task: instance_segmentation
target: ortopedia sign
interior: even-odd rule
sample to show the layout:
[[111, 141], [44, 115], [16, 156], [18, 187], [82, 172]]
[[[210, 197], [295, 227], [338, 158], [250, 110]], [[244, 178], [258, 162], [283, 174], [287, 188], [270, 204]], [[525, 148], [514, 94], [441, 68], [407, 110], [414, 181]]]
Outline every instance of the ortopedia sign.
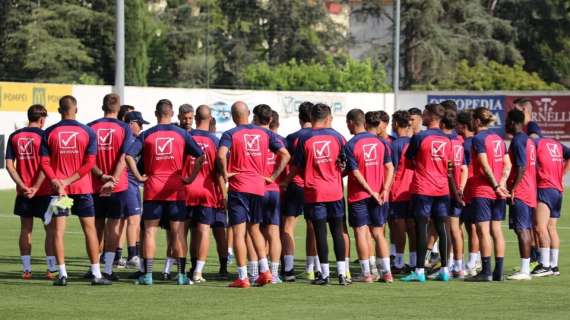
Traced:
[[570, 141], [570, 96], [505, 96], [505, 104], [509, 111], [513, 106], [513, 101], [520, 97], [524, 97], [528, 99], [532, 102], [532, 120], [537, 122], [541, 129], [544, 136], [564, 141]]
[[51, 112], [55, 112], [58, 107], [58, 101], [63, 95], [72, 95], [72, 85], [47, 84], [35, 83], [20, 83], [0, 82], [0, 111], [26, 111], [30, 105], [37, 104], [43, 105]]

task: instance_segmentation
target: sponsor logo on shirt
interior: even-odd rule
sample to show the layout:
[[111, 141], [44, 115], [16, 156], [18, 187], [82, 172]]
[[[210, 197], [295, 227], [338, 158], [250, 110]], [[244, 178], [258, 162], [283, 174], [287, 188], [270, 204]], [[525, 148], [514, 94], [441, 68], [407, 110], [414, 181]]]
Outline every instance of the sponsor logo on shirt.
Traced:
[[503, 161], [504, 154], [502, 153], [504, 152], [502, 146], [503, 146], [503, 142], [500, 140], [494, 140], [492, 141], [493, 153], [494, 160], [495, 162], [499, 162]]
[[33, 154], [33, 139], [28, 137], [23, 137], [25, 138], [19, 138], [17, 142], [17, 147], [18, 155], [22, 158], [27, 158], [27, 156], [32, 156]]
[[77, 146], [77, 137], [79, 133], [78, 132], [60, 131], [62, 132], [58, 132], [58, 137], [59, 149], [60, 153], [78, 153]]
[[375, 144], [363, 144], [362, 149], [365, 163], [373, 162], [377, 162], [376, 161], [378, 157], [377, 152], [377, 148], [378, 144], [374, 143]]
[[258, 134], [244, 134], [244, 139], [246, 151], [251, 152], [259, 152], [260, 150], [260, 135]]
[[314, 155], [315, 159], [322, 159], [329, 158], [330, 156], [330, 141], [317, 141], [313, 143], [313, 147]]
[[445, 156], [445, 147], [447, 144], [447, 142], [441, 141], [432, 141], [431, 144], [431, 151], [432, 159], [435, 160], [442, 160]]
[[[207, 164], [209, 160], [209, 157], [207, 152], [206, 152], [209, 146], [209, 144], [205, 142], [197, 142], [198, 146], [200, 147], [203, 152], [204, 156], [204, 164]], [[194, 156], [193, 159], [195, 160]]]
[[460, 145], [454, 145], [454, 161], [456, 164], [457, 165], [462, 165], [464, 148]]
[[530, 143], [532, 144], [529, 144], [529, 152], [530, 164], [531, 166], [535, 166], [536, 164], [536, 149], [534, 143]]
[[98, 146], [109, 146], [112, 144], [114, 129], [109, 129], [105, 128], [105, 129], [102, 128], [97, 130], [97, 136]]
[[546, 146], [549, 153], [553, 160], [558, 160], [562, 158], [561, 151], [558, 144], [554, 143], [546, 143]]
[[269, 150], [268, 151], [267, 165], [275, 165], [276, 161], [276, 154]]
[[160, 160], [171, 159], [173, 158], [173, 142], [174, 138], [170, 137], [165, 137], [163, 138], [156, 138], [155, 145], [155, 150], [156, 160]]

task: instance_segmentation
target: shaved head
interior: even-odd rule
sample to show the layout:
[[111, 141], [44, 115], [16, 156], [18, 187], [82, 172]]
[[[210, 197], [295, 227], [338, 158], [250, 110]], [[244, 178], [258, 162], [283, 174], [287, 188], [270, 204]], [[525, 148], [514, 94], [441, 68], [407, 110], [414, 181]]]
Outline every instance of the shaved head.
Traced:
[[232, 117], [235, 123], [238, 124], [247, 124], [248, 122], [249, 114], [250, 112], [248, 107], [247, 104], [241, 101], [237, 101], [232, 105], [231, 110]]
[[209, 123], [211, 120], [211, 110], [209, 106], [207, 105], [201, 105], [196, 109], [195, 116], [195, 121], [197, 126], [200, 126], [203, 122], [207, 124], [209, 128]]

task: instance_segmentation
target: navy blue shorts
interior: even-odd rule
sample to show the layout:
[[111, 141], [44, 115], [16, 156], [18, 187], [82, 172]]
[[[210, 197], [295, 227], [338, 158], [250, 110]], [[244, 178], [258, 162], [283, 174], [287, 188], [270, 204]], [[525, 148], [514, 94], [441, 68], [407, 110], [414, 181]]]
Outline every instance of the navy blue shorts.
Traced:
[[543, 203], [547, 205], [550, 210], [550, 218], [560, 219], [561, 214], [562, 200], [563, 194], [559, 190], [552, 188], [538, 188], [538, 201]]
[[140, 189], [138, 185], [133, 185], [129, 183], [129, 186], [127, 191], [126, 204], [126, 208], [125, 217], [128, 217], [136, 215], [142, 215], [142, 205]]
[[227, 224], [227, 218], [224, 210], [217, 208], [206, 207], [200, 206], [195, 206], [191, 207], [187, 207], [188, 216], [191, 220], [193, 226], [198, 223], [211, 226], [212, 228], [219, 227], [225, 227]]
[[450, 200], [449, 196], [427, 196], [414, 194], [412, 197], [412, 202], [414, 215], [416, 218], [421, 217], [427, 218], [434, 217], [445, 217], [449, 216]]
[[328, 202], [310, 203], [305, 204], [304, 211], [306, 218], [312, 221], [323, 220], [323, 219], [328, 221], [332, 219], [343, 218], [345, 213], [345, 208], [344, 201], [342, 198], [341, 200]]
[[[93, 198], [91, 194], [78, 194], [74, 195], [67, 195], [74, 200], [73, 205], [71, 209], [71, 214], [77, 216], [81, 218], [86, 217], [95, 217], [95, 211], [94, 202]], [[61, 214], [58, 216], [62, 216]]]
[[348, 218], [350, 226], [354, 228], [365, 226], [377, 227], [381, 227], [386, 224], [388, 213], [388, 204], [379, 205], [377, 201], [373, 198], [369, 198], [351, 203], [348, 205], [349, 214]]
[[171, 221], [185, 221], [187, 218], [187, 213], [185, 203], [184, 201], [160, 201], [144, 201], [143, 206], [143, 214], [142, 216], [143, 220], [159, 220], [163, 217], [167, 219], [168, 223]]
[[450, 199], [450, 207], [449, 216], [458, 218], [461, 217], [463, 209], [463, 207], [454, 199]]
[[493, 199], [474, 197], [471, 202], [470, 206], [473, 222], [477, 223], [489, 221], [501, 221], [505, 220], [506, 212], [506, 199]]
[[46, 212], [48, 207], [51, 200], [51, 196], [36, 196], [30, 199], [22, 195], [18, 195], [16, 198], [14, 208], [14, 214], [23, 218], [39, 218], [43, 220], [45, 212]]
[[261, 224], [263, 217], [263, 196], [247, 193], [231, 191], [228, 194], [228, 219], [231, 226], [243, 223]]
[[280, 209], [281, 205], [280, 192], [276, 191], [268, 191], [264, 193], [263, 202], [263, 216], [261, 224], [264, 225], [275, 225], [280, 226], [280, 219], [281, 213]]
[[518, 198], [514, 198], [514, 204], [509, 206], [509, 228], [515, 230], [532, 229], [533, 225], [533, 208], [532, 208]]
[[128, 191], [125, 191], [113, 193], [109, 196], [102, 196], [94, 194], [93, 197], [95, 207], [96, 217], [99, 218], [120, 219], [126, 217], [127, 207], [127, 203]]
[[292, 216], [296, 217], [304, 213], [304, 189], [296, 184], [294, 183], [289, 183], [286, 190], [284, 203], [282, 207], [282, 212], [283, 216]]
[[472, 209], [472, 205], [471, 203], [467, 203], [463, 209], [462, 208], [460, 219], [466, 224], [471, 224], [476, 223], [474, 214], [474, 210]]
[[389, 206], [389, 210], [391, 218], [394, 219], [412, 219], [414, 218], [413, 209], [411, 206], [411, 202], [409, 201], [400, 201], [396, 202], [390, 202]]

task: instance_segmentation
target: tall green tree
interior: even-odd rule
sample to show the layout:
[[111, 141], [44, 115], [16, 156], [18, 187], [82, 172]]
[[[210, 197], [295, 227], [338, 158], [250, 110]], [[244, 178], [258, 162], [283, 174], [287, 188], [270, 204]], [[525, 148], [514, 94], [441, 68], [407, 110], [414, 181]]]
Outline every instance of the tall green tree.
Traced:
[[525, 69], [535, 72], [548, 81], [558, 82], [570, 88], [570, 2], [565, 0], [526, 0], [522, 1], [504, 0], [498, 3], [496, 10], [497, 16], [510, 20], [517, 31], [517, 44], [526, 60]]
[[127, 85], [147, 86], [147, 78], [149, 71], [149, 60], [148, 51], [154, 30], [151, 16], [145, 0], [130, 0], [125, 2], [125, 81]]

